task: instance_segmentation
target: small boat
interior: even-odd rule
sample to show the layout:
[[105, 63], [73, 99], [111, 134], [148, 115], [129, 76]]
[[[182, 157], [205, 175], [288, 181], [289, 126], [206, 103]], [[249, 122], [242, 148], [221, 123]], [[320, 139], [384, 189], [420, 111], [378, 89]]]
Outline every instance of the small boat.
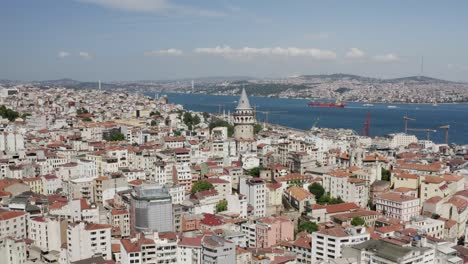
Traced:
[[398, 108], [398, 107], [393, 105], [389, 105], [389, 106], [386, 107], [390, 109]]
[[372, 107], [375, 105], [367, 103], [362, 105], [365, 107]]

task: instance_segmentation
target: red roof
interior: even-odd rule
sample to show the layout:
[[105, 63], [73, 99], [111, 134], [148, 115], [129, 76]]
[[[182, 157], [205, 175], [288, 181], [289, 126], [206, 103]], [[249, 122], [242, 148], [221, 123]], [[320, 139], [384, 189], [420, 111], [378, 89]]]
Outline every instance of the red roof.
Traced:
[[111, 226], [110, 225], [104, 224], [102, 224], [90, 223], [86, 225], [85, 230], [94, 230], [105, 229], [109, 228], [110, 230]]
[[328, 212], [326, 213], [335, 213], [348, 211], [353, 210], [355, 210], [359, 208], [359, 206], [354, 203], [340, 203], [342, 204], [326, 205], [313, 204], [311, 209], [324, 209]]
[[12, 211], [0, 211], [0, 221], [8, 220], [14, 218], [15, 218], [23, 216], [27, 214], [26, 212]]
[[201, 220], [200, 223], [201, 224], [209, 226], [219, 226], [224, 224], [224, 223], [217, 215], [211, 214], [204, 214], [204, 219]]

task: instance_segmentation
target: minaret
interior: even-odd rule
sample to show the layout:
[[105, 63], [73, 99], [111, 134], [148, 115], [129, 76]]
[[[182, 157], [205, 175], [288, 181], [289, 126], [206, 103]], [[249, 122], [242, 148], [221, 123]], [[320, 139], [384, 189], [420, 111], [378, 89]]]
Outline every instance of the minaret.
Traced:
[[233, 115], [235, 128], [234, 126], [234, 137], [237, 139], [254, 139], [254, 132], [255, 116], [254, 109], [250, 105], [248, 97], [244, 88], [243, 89], [239, 101], [234, 114]]

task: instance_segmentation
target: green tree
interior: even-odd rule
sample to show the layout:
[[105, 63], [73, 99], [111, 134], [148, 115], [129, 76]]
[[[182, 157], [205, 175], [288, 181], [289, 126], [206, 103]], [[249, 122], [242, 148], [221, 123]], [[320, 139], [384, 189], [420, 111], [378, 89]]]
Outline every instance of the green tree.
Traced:
[[228, 129], [228, 136], [231, 137], [234, 133], [234, 126], [228, 123], [227, 121], [221, 120], [218, 119], [218, 120], [211, 121], [209, 125], [210, 133], [212, 129], [216, 127], [227, 127]]
[[321, 184], [317, 182], [315, 182], [308, 186], [309, 192], [315, 195], [315, 198], [317, 202], [325, 193], [325, 190]]
[[119, 132], [115, 132], [111, 134], [109, 140], [112, 141], [120, 141], [125, 140], [125, 138], [124, 134], [123, 134]]
[[1, 107], [0, 105], [0, 116], [9, 120], [9, 121], [13, 121], [21, 115], [17, 112], [13, 110], [6, 107], [7, 106], [2, 105]]
[[323, 195], [317, 200], [317, 203], [322, 205], [327, 204], [337, 204], [344, 203], [344, 202], [341, 197], [337, 197], [337, 198], [330, 196], [330, 194], [328, 193]]
[[150, 116], [161, 116], [160, 112], [156, 111], [152, 111], [151, 113], [150, 111]]
[[249, 170], [248, 171], [248, 175], [255, 177], [259, 177], [260, 175], [260, 171], [264, 168], [261, 166], [257, 167], [255, 167]]
[[258, 134], [263, 128], [262, 125], [258, 124], [255, 124], [254, 127], [254, 134]]
[[224, 199], [220, 201], [216, 204], [216, 212], [220, 212], [228, 210], [227, 209], [228, 204], [227, 200], [224, 200]]
[[157, 126], [158, 122], [156, 120], [152, 120], [151, 122], [151, 126]]
[[307, 221], [299, 224], [298, 228], [298, 232], [302, 232], [305, 231], [309, 233], [312, 233], [318, 231], [318, 225], [314, 222]]
[[192, 185], [191, 193], [194, 194], [203, 191], [214, 189], [214, 187], [212, 184], [205, 180], [201, 180], [196, 182]]
[[93, 120], [89, 117], [84, 117], [86, 118], [82, 118], [82, 121], [86, 122], [90, 122]]
[[363, 218], [358, 216], [354, 217], [353, 216], [351, 223], [351, 225], [356, 226], [364, 226], [365, 224], [365, 222]]
[[439, 219], [440, 217], [440, 215], [435, 213], [434, 212], [431, 216], [432, 219]]
[[77, 115], [89, 113], [89, 111], [83, 107], [79, 108], [76, 110], [76, 113]]
[[210, 116], [210, 114], [206, 112], [203, 112], [202, 114], [205, 120], [209, 118]]
[[390, 181], [391, 179], [391, 172], [388, 170], [384, 168], [382, 168], [381, 173], [381, 179], [384, 181]]

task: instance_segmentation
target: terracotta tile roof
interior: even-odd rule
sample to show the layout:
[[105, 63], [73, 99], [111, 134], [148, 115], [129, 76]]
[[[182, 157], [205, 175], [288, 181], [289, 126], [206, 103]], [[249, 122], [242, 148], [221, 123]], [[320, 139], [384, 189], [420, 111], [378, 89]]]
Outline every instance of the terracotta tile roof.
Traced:
[[296, 200], [298, 201], [302, 201], [308, 198], [311, 198], [316, 197], [308, 191], [301, 187], [297, 186], [293, 186], [286, 190], [289, 194], [291, 196]]
[[401, 230], [403, 229], [403, 226], [399, 224], [396, 224], [394, 225], [385, 226], [381, 227], [375, 228], [375, 232], [380, 234], [389, 233]]
[[336, 237], [347, 237], [348, 235], [345, 231], [341, 226], [331, 227], [333, 228], [324, 229], [316, 232], [325, 235]]
[[396, 172], [395, 177], [399, 178], [408, 179], [418, 179], [419, 177], [418, 175], [407, 173], [397, 173]]
[[414, 197], [402, 195], [397, 193], [384, 193], [379, 195], [376, 197], [384, 200], [388, 200], [396, 202], [402, 202], [414, 200], [415, 200], [419, 199]]
[[140, 250], [139, 244], [136, 242], [131, 242], [131, 241], [127, 239], [123, 239], [122, 238], [121, 243], [127, 253], [134, 252], [139, 252]]
[[25, 212], [11, 211], [6, 210], [2, 209], [0, 209], [0, 221], [3, 221], [14, 218], [26, 215], [26, 213]]
[[413, 191], [416, 191], [416, 189], [405, 187], [400, 187], [396, 188], [392, 191], [400, 193], [405, 193]]
[[230, 182], [223, 179], [211, 177], [212, 178], [207, 178], [209, 179], [205, 180], [212, 184], [226, 184]]
[[114, 253], [120, 253], [121, 249], [119, 244], [111, 244], [111, 252]]
[[109, 230], [112, 226], [105, 224], [98, 224], [94, 223], [90, 223], [85, 226], [85, 230], [94, 230], [105, 229], [109, 228]]
[[449, 203], [457, 207], [459, 213], [464, 211], [467, 207], [468, 205], [468, 201], [462, 198], [460, 198], [456, 196], [455, 196], [451, 198], [445, 203]]
[[218, 194], [217, 190], [213, 189], [210, 190], [202, 191], [191, 195], [191, 198], [197, 199], [199, 200], [209, 196], [214, 196], [218, 195]]
[[180, 241], [178, 243], [179, 246], [192, 247], [201, 247], [201, 243], [203, 236], [204, 235], [198, 235], [200, 236], [190, 237], [185, 237], [187, 236], [182, 237]]
[[305, 175], [299, 174], [290, 174], [283, 176], [276, 179], [274, 180], [277, 182], [286, 182], [296, 180], [310, 180], [314, 177]]
[[349, 177], [353, 176], [353, 174], [349, 172], [342, 170], [334, 170], [336, 171], [332, 171], [328, 173], [327, 174], [334, 177]]
[[224, 224], [224, 223], [220, 218], [219, 216], [212, 214], [210, 214], [206, 213], [205, 215], [204, 213], [204, 218], [200, 221], [200, 225], [201, 224], [209, 226], [219, 226]]
[[441, 177], [446, 181], [450, 182], [454, 182], [459, 181], [463, 179], [463, 176], [459, 175], [449, 174], [445, 174]]
[[425, 203], [429, 203], [433, 204], [437, 203], [443, 199], [443, 198], [439, 196], [434, 196], [436, 197], [432, 197], [425, 201]]
[[297, 239], [293, 242], [293, 246], [307, 249], [311, 249], [312, 237], [306, 233], [304, 235], [304, 232], [300, 232], [302, 233], [297, 234]]
[[354, 178], [349, 178], [348, 177], [347, 182], [352, 183], [358, 184], [360, 183], [364, 183], [366, 182], [362, 179]]
[[112, 209], [111, 214], [112, 215], [122, 215], [130, 213], [126, 210], [118, 209]]
[[327, 213], [334, 213], [350, 211], [355, 210], [359, 208], [359, 206], [354, 203], [340, 203], [342, 204], [327, 205], [323, 205], [315, 204], [311, 205], [312, 209], [325, 209]]
[[403, 169], [420, 171], [435, 172], [441, 171], [442, 165], [441, 163], [425, 164], [417, 164], [400, 162], [400, 163], [397, 164], [398, 167]]
[[27, 214], [26, 212], [12, 211], [0, 210], [0, 221], [8, 220], [11, 219], [23, 216]]
[[444, 179], [440, 177], [436, 176], [425, 176], [424, 181], [425, 183], [434, 184], [439, 184], [445, 181], [444, 180]]

